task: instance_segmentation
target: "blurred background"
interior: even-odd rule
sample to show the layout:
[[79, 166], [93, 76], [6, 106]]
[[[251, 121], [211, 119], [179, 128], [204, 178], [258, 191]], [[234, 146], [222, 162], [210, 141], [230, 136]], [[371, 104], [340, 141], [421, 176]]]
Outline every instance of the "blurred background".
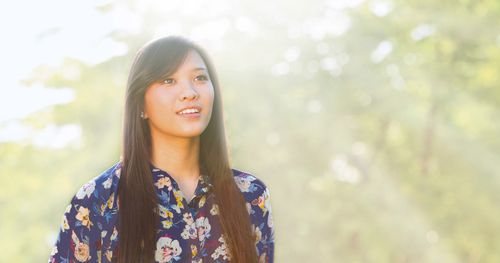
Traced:
[[175, 34], [189, 37], [205, 47], [215, 62], [221, 83], [227, 131], [233, 167], [253, 173], [269, 186], [276, 231], [276, 262], [500, 262], [500, 173], [497, 165], [500, 161], [500, 1], [496, 0], [405, 0], [232, 1], [228, 0], [161, 1], [143, 0], [31, 1], [19, 0], [3, 4], [0, 17], [1, 34], [0, 141], [0, 262], [46, 262], [57, 235], [64, 209], [80, 186], [119, 160], [124, 89], [130, 64], [138, 48], [153, 38]]

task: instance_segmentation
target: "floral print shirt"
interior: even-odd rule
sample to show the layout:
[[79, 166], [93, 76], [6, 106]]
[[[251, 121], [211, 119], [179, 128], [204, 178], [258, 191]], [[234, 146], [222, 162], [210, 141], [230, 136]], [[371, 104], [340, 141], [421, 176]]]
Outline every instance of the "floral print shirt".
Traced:
[[[155, 262], [161, 263], [174, 262], [230, 262], [231, 256], [227, 248], [218, 217], [218, 207], [215, 202], [209, 177], [204, 175], [200, 176], [193, 198], [188, 203], [175, 180], [166, 172], [155, 167], [150, 162], [150, 166], [159, 203], [157, 212], [160, 218], [155, 255]], [[117, 223], [119, 210], [118, 205], [118, 185], [122, 162], [118, 162], [97, 176], [85, 183], [72, 198], [63, 214], [58, 236], [48, 261], [50, 263], [97, 262], [115, 262], [118, 247], [119, 237]], [[245, 199], [253, 230], [256, 235], [255, 246], [260, 262], [274, 262], [274, 231], [269, 190], [261, 180], [246, 172], [232, 169], [234, 178]]]

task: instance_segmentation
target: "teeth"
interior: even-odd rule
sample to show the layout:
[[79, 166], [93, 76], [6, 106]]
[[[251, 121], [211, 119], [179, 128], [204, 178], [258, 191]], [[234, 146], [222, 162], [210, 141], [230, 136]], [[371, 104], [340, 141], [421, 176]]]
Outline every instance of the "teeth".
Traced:
[[178, 114], [182, 114], [195, 113], [199, 112], [198, 109], [187, 109], [182, 111]]

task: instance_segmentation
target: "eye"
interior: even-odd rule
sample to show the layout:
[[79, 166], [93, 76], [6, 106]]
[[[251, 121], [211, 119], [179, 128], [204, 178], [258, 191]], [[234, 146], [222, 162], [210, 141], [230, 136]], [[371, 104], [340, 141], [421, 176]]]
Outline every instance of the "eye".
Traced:
[[173, 79], [172, 78], [168, 78], [164, 80], [163, 81], [162, 83], [168, 84], [172, 84], [173, 83]]
[[200, 79], [204, 81], [208, 80], [208, 77], [206, 75], [199, 75], [195, 78], [197, 79], [202, 78]]

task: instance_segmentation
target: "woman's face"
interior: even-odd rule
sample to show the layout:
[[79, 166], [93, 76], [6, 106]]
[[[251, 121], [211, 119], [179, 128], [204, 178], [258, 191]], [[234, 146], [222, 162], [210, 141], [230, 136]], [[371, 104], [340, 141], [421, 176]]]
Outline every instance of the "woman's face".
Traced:
[[[158, 132], [172, 136], [183, 137], [188, 137], [199, 136], [205, 129], [210, 121], [214, 97], [214, 91], [211, 80], [203, 60], [195, 50], [190, 50], [185, 60], [175, 72], [164, 80], [162, 80], [149, 86], [145, 94], [145, 114], [153, 134]], [[191, 113], [181, 114], [180, 111], [186, 108], [190, 109], [194, 107], [200, 110], [198, 113]]]

